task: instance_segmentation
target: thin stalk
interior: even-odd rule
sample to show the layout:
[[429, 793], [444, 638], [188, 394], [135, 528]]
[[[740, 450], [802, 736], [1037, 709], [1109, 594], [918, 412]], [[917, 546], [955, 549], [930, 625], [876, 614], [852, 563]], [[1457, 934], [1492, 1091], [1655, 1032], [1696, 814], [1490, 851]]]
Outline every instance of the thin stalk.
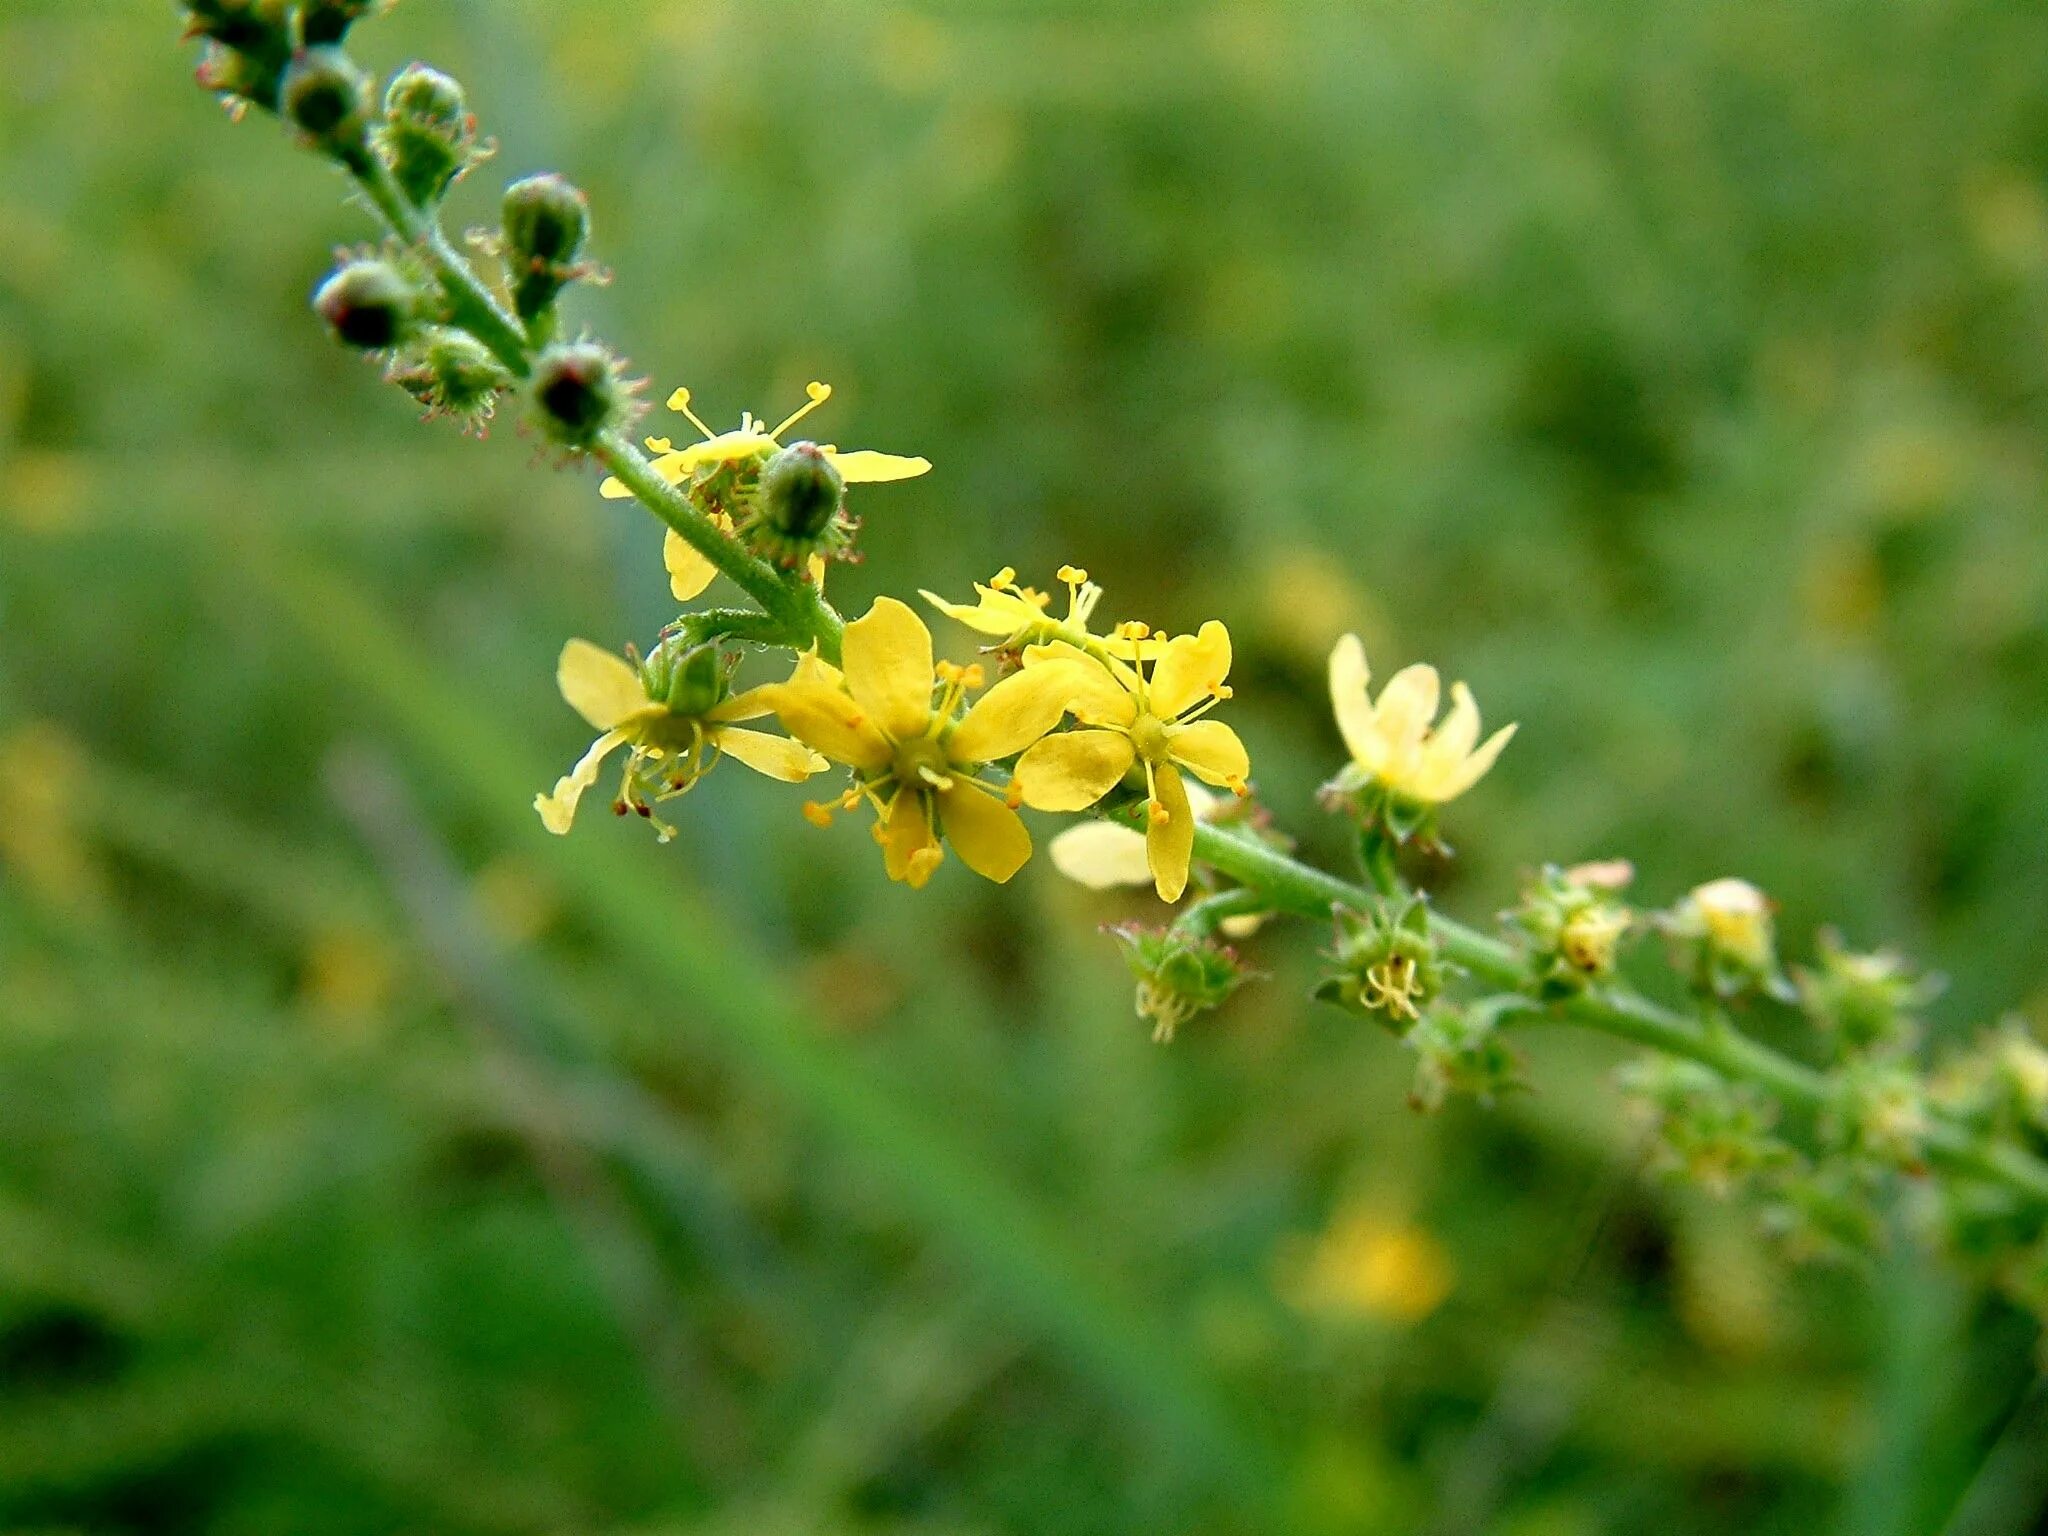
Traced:
[[[1834, 1100], [1835, 1088], [1826, 1075], [1731, 1029], [1710, 1029], [1625, 987], [1609, 986], [1552, 1006], [1551, 1015], [1610, 1036], [1700, 1063], [1730, 1080], [1751, 1083], [1786, 1104], [1809, 1110], [1826, 1109]], [[1367, 911], [1375, 893], [1296, 861], [1272, 847], [1205, 824], [1196, 829], [1195, 857], [1261, 893], [1270, 908], [1307, 917], [1326, 917], [1336, 905]], [[2010, 1142], [1983, 1140], [1953, 1121], [1937, 1118], [1930, 1125], [1924, 1148], [1930, 1161], [1954, 1172], [2002, 1185], [2033, 1200], [2048, 1204], [2048, 1163]], [[1509, 945], [1434, 912], [1430, 923], [1446, 957], [1481, 981], [1513, 991], [1527, 991], [1530, 980], [1523, 961]]]

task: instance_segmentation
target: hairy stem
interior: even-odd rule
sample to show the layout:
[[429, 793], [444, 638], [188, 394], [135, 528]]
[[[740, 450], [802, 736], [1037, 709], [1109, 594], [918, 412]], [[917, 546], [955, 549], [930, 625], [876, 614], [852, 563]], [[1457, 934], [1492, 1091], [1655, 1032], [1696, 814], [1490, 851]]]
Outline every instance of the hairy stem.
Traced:
[[[1827, 1108], [1834, 1100], [1836, 1088], [1824, 1074], [1728, 1028], [1710, 1029], [1625, 987], [1608, 986], [1552, 1006], [1550, 1015], [1614, 1037], [1704, 1065], [1730, 1080], [1753, 1084], [1787, 1105], [1813, 1111]], [[1196, 830], [1195, 857], [1262, 893], [1270, 907], [1305, 917], [1326, 917], [1335, 905], [1369, 911], [1375, 893], [1297, 861], [1267, 845], [1205, 824]], [[1985, 1141], [1951, 1120], [1933, 1119], [1924, 1146], [1930, 1161], [1951, 1171], [2004, 1186], [2035, 1201], [2048, 1203], [2048, 1163], [2010, 1142]], [[1433, 912], [1430, 925], [1446, 957], [1485, 983], [1516, 992], [1527, 992], [1532, 981], [1520, 956], [1509, 945]]]

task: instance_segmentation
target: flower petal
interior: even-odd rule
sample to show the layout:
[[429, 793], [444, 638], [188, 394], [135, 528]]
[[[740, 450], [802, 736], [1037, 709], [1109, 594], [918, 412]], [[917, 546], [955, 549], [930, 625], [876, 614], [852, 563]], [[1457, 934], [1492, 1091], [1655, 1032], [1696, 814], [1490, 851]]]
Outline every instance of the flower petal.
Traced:
[[1220, 721], [1204, 719], [1170, 729], [1168, 750], [1171, 760], [1212, 784], [1234, 790], [1244, 783], [1250, 772], [1249, 754], [1232, 728]]
[[[671, 528], [665, 535], [663, 548], [664, 564], [669, 575], [672, 594], [677, 601], [688, 602], [700, 595], [717, 574], [716, 566]], [[732, 520], [725, 513], [712, 514], [710, 520], [724, 533], [731, 534], [733, 530]]]
[[776, 684], [758, 686], [730, 696], [704, 714], [703, 718], [708, 722], [727, 723], [761, 718], [773, 712], [774, 706], [770, 696]]
[[638, 671], [621, 657], [582, 639], [573, 639], [565, 644], [558, 660], [557, 679], [562, 696], [593, 728], [608, 732], [636, 715], [659, 709], [645, 694]]
[[870, 450], [839, 451], [827, 450], [825, 456], [847, 483], [877, 483], [897, 481], [921, 476], [930, 470], [931, 462], [919, 456], [902, 456]]
[[832, 760], [872, 773], [887, 765], [894, 753], [889, 742], [876, 727], [870, 715], [841, 689], [818, 682], [793, 680], [784, 684], [768, 685], [761, 690], [787, 731]]
[[1119, 663], [1105, 664], [1065, 641], [1027, 646], [1024, 652], [1025, 669], [1059, 663], [1073, 663], [1086, 669], [1086, 675], [1077, 680], [1077, 691], [1070, 705], [1077, 719], [1089, 725], [1127, 726], [1136, 718], [1137, 708], [1133, 690], [1137, 684], [1136, 675]]
[[1021, 752], [1056, 726], [1077, 694], [1086, 686], [1089, 672], [1100, 676], [1100, 669], [1083, 663], [1055, 663], [1021, 670], [997, 683], [978, 699], [946, 739], [946, 753], [955, 764], [970, 765], [994, 761]]
[[1154, 771], [1156, 805], [1164, 810], [1164, 816], [1153, 815], [1147, 833], [1147, 856], [1158, 896], [1166, 902], [1176, 902], [1183, 893], [1188, 880], [1196, 820], [1179, 773], [1171, 764], [1160, 764]]
[[992, 882], [1006, 883], [1031, 856], [1032, 841], [1021, 819], [1003, 800], [973, 781], [961, 776], [937, 795], [944, 836], [968, 867]]
[[1068, 828], [1054, 837], [1047, 850], [1053, 863], [1063, 876], [1096, 890], [1150, 884], [1153, 878], [1149, 867], [1145, 837], [1134, 830], [1108, 821], [1090, 821]]
[[1340, 733], [1353, 760], [1369, 771], [1377, 771], [1384, 755], [1373, 706], [1368, 693], [1370, 674], [1362, 643], [1355, 634], [1345, 634], [1337, 641], [1329, 660], [1329, 682], [1332, 707]]
[[1025, 752], [1016, 765], [1014, 782], [1024, 802], [1044, 811], [1076, 811], [1094, 804], [1115, 787], [1129, 769], [1136, 755], [1128, 737], [1120, 733], [1100, 730], [1079, 730], [1044, 738]]
[[1513, 737], [1518, 725], [1510, 724], [1497, 731], [1445, 778], [1439, 787], [1439, 799], [1447, 801], [1457, 797], [1469, 789], [1490, 770], [1502, 750]]
[[565, 835], [570, 829], [581, 797], [595, 782], [604, 759], [627, 740], [625, 732], [613, 730], [600, 735], [568, 774], [558, 780], [551, 794], [536, 795], [534, 805], [548, 831], [556, 835]]
[[921, 889], [943, 860], [944, 853], [931, 826], [923, 792], [899, 788], [889, 806], [886, 819], [876, 830], [883, 849], [886, 871], [890, 879]]
[[801, 782], [813, 774], [826, 770], [829, 765], [825, 758], [801, 742], [770, 733], [728, 726], [714, 729], [709, 737], [718, 750], [762, 774], [786, 782]]
[[927, 590], [921, 590], [920, 596], [948, 617], [981, 633], [1006, 638], [1043, 621], [1045, 616], [1040, 608], [1018, 595], [977, 584], [980, 601], [974, 605], [957, 604], [946, 600]]
[[1377, 727], [1384, 743], [1395, 756], [1411, 753], [1417, 748], [1436, 715], [1440, 699], [1440, 679], [1434, 667], [1419, 663], [1401, 669], [1385, 685], [1375, 706]]
[[1219, 690], [1231, 666], [1231, 641], [1226, 627], [1217, 620], [1206, 621], [1195, 636], [1177, 636], [1166, 645], [1153, 670], [1147, 690], [1147, 710], [1162, 719], [1173, 719]]
[[842, 646], [843, 671], [853, 698], [874, 717], [875, 724], [894, 741], [913, 740], [925, 734], [930, 722], [934, 674], [931, 635], [914, 611], [896, 599], [880, 596], [864, 616], [846, 626]]

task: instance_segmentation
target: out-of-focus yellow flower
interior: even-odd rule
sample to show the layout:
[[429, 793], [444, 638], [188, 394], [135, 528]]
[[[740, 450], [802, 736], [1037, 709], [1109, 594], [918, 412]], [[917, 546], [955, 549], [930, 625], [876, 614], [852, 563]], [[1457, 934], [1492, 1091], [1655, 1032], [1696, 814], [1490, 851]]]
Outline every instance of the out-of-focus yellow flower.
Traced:
[[604, 760], [621, 746], [630, 748], [614, 812], [634, 811], [653, 823], [662, 842], [674, 836], [674, 828], [654, 817], [652, 805], [689, 790], [721, 756], [730, 756], [767, 776], [794, 783], [826, 768], [826, 762], [800, 743], [768, 733], [740, 728], [736, 722], [764, 717], [771, 712], [763, 688], [726, 696], [722, 674], [665, 687], [662, 698], [650, 693], [649, 673], [583, 639], [573, 639], [564, 646], [558, 665], [558, 684], [565, 699], [601, 734], [567, 776], [560, 778], [551, 794], [536, 795], [535, 806], [548, 830], [559, 835], [569, 831], [582, 795], [594, 784]]
[[1071, 663], [1084, 667], [1088, 685], [1072, 706], [1082, 728], [1042, 740], [1018, 760], [1015, 783], [1025, 803], [1044, 810], [1077, 811], [1093, 805], [1111, 791], [1135, 765], [1143, 767], [1148, 797], [1147, 861], [1160, 898], [1178, 901], [1187, 883], [1196, 820], [1181, 770], [1239, 794], [1246, 794], [1250, 763], [1243, 744], [1227, 724], [1201, 717], [1232, 693], [1225, 681], [1232, 660], [1227, 628], [1212, 619], [1196, 633], [1161, 642], [1144, 625], [1125, 625], [1101, 654], [1089, 654], [1064, 641], [1027, 648], [1025, 673], [1046, 664]]
[[308, 1003], [321, 1013], [338, 1021], [362, 1021], [382, 1011], [392, 999], [399, 970], [391, 945], [373, 930], [351, 925], [328, 928], [316, 934], [309, 943], [302, 972], [302, 993]]
[[[812, 654], [802, 658], [788, 682], [759, 690], [793, 736], [854, 771], [857, 781], [836, 804], [847, 810], [866, 800], [878, 814], [875, 830], [890, 878], [920, 888], [943, 860], [942, 837], [972, 870], [993, 881], [1005, 882], [1029, 859], [1033, 844], [1010, 799], [975, 776], [979, 767], [1025, 750], [1056, 726], [1093, 668], [1077, 663], [1026, 669], [996, 684], [960, 717], [955, 713], [966, 692], [981, 685], [981, 669], [934, 662], [930, 632], [910, 608], [885, 596], [844, 630], [842, 672]], [[805, 814], [822, 826], [835, 804], [812, 802]]]
[[[680, 602], [689, 602], [701, 594], [717, 574], [717, 567], [671, 528], [664, 538], [664, 565], [669, 576], [672, 595]], [[823, 555], [813, 554], [808, 558], [808, 573], [812, 584], [822, 591], [827, 563]], [[709, 519], [720, 532], [729, 535], [734, 533], [734, 522], [728, 514], [712, 513]]]
[[[677, 484], [701, 470], [762, 462], [781, 446], [781, 436], [831, 397], [831, 386], [815, 381], [806, 386], [807, 402], [772, 429], [747, 412], [737, 429], [716, 433], [691, 411], [691, 391], [679, 387], [668, 397], [667, 407], [684, 415], [703, 435], [701, 440], [678, 449], [668, 437], [646, 438], [647, 449], [655, 455], [651, 466], [670, 484]], [[846, 483], [877, 483], [913, 478], [927, 473], [931, 467], [928, 459], [864, 450], [843, 451], [825, 444], [823, 454]], [[614, 476], [601, 482], [601, 494], [610, 499], [626, 499], [632, 493]]]
[[66, 732], [51, 723], [29, 721], [0, 736], [0, 864], [12, 870], [27, 887], [59, 907], [78, 914], [95, 915], [106, 910], [108, 897], [101, 870], [77, 825], [81, 800], [80, 787], [92, 770], [86, 750]]
[[1707, 937], [1717, 950], [1742, 965], [1761, 972], [1773, 964], [1774, 934], [1769, 900], [1757, 886], [1737, 877], [1723, 877], [1695, 887], [1688, 898], [1703, 925]]
[[1449, 801], [1473, 786], [1490, 768], [1517, 728], [1511, 724], [1496, 732], [1479, 746], [1480, 714], [1469, 690], [1462, 682], [1452, 685], [1452, 707], [1433, 728], [1440, 700], [1440, 680], [1433, 666], [1408, 666], [1390, 679], [1375, 702], [1367, 692], [1370, 676], [1361, 641], [1354, 635], [1343, 635], [1330, 655], [1329, 676], [1334, 713], [1352, 760], [1338, 780], [1341, 788], [1354, 789], [1377, 783], [1397, 798], [1428, 807]]
[[1375, 1319], [1404, 1324], [1417, 1323], [1437, 1309], [1455, 1286], [1455, 1271], [1449, 1256], [1429, 1231], [1363, 1204], [1341, 1210], [1328, 1229], [1301, 1250], [1283, 1255], [1279, 1278], [1283, 1296], [1300, 1311], [1341, 1317]]

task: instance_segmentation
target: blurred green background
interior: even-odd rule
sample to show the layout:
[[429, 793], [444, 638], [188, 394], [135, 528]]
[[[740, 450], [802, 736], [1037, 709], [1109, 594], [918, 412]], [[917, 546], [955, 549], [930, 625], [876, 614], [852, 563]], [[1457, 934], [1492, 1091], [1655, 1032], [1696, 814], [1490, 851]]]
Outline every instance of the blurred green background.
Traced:
[[[551, 685], [562, 639], [647, 640], [669, 614], [654, 525], [501, 423], [481, 445], [434, 427], [321, 335], [304, 302], [336, 246], [369, 236], [336, 177], [257, 119], [233, 127], [191, 83], [167, 4], [9, 0], [0, 99], [0, 1528], [12, 1532], [1846, 1532], [2041, 1531], [2048, 1430], [2031, 1326], [1906, 1246], [1862, 1271], [1788, 1270], [1735, 1210], [1649, 1180], [1599, 1042], [1533, 1033], [1531, 1096], [1421, 1120], [1403, 1108], [1407, 1061], [1376, 1031], [1301, 1001], [1320, 934], [1256, 940], [1264, 982], [1165, 1051], [1149, 1044], [1102, 923], [1152, 908], [1065, 887], [1042, 858], [1000, 891], [950, 865], [924, 894], [887, 885], [861, 828], [811, 829], [785, 790], [730, 770], [683, 804], [671, 848], [602, 815], [552, 841], [529, 806], [588, 736]], [[456, 191], [456, 222], [487, 223], [504, 177], [560, 167], [589, 187], [610, 285], [573, 301], [665, 391], [686, 382], [716, 420], [783, 412], [813, 376], [836, 383], [825, 436], [933, 458], [930, 478], [865, 495], [867, 563], [834, 576], [840, 604], [1075, 560], [1155, 623], [1224, 617], [1238, 639], [1238, 721], [1268, 800], [1320, 858], [1339, 854], [1311, 791], [1337, 760], [1319, 675], [1332, 636], [1357, 628], [1379, 670], [1434, 659], [1523, 732], [1486, 785], [1454, 810], [1443, 901], [1482, 920], [1540, 860], [1630, 854], [1650, 900], [1738, 871], [1775, 894], [1795, 957], [1820, 922], [1907, 946], [1952, 977], [1938, 1029], [1955, 1039], [2009, 1007], [2048, 1020], [2048, 12], [2024, 3], [956, 5], [410, 2], [357, 34], [379, 70], [422, 56], [461, 75], [500, 154]]]

